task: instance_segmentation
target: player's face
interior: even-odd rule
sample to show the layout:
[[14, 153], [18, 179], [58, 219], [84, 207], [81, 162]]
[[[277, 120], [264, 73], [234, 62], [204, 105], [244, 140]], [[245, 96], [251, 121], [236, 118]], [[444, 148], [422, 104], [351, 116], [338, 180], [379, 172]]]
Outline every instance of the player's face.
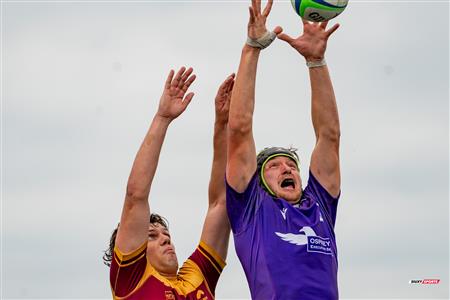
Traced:
[[158, 223], [154, 223], [149, 225], [148, 237], [147, 250], [147, 257], [151, 265], [159, 272], [164, 275], [176, 275], [178, 270], [178, 263], [176, 254], [174, 246], [171, 242], [171, 238], [168, 230]]
[[264, 177], [267, 184], [277, 197], [283, 198], [289, 202], [293, 203], [297, 202], [300, 198], [301, 194], [301, 182], [300, 175], [295, 162], [291, 159], [287, 157], [283, 156], [277, 156], [266, 163], [264, 170]]

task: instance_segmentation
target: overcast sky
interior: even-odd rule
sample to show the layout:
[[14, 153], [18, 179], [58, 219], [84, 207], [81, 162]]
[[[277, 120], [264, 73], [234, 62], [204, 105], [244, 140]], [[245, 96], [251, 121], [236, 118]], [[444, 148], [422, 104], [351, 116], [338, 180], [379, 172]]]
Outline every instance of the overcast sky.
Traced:
[[[198, 78], [191, 88], [196, 95], [187, 112], [172, 124], [165, 141], [151, 195], [151, 209], [167, 217], [180, 262], [191, 254], [198, 242], [207, 204], [207, 191], [212, 155], [213, 100], [218, 86], [230, 72], [235, 72], [246, 36], [249, 1], [209, 1], [71, 2], [7, 1], [2, 4], [2, 97], [1, 292], [2, 298], [111, 298], [108, 268], [102, 264], [102, 252], [107, 246], [110, 234], [119, 221], [127, 179], [135, 154], [155, 112], [165, 79], [170, 68], [193, 66]], [[449, 298], [449, 3], [445, 1], [355, 1], [335, 20], [342, 26], [330, 39], [326, 56], [335, 88], [341, 121], [341, 149], [342, 193], [335, 227], [339, 254], [339, 286], [341, 298]], [[299, 147], [301, 174], [305, 183], [314, 138], [310, 114], [310, 97], [308, 71], [301, 56], [281, 40], [261, 53], [257, 79], [254, 130], [257, 149], [274, 145]], [[231, 243], [226, 268], [218, 284], [216, 296], [220, 299], [250, 298], [244, 274]], [[281, 25], [288, 34], [295, 35], [301, 31], [301, 22], [288, 1], [275, 1], [267, 26]], [[409, 280], [439, 278], [441, 283], [433, 286], [411, 285]]]

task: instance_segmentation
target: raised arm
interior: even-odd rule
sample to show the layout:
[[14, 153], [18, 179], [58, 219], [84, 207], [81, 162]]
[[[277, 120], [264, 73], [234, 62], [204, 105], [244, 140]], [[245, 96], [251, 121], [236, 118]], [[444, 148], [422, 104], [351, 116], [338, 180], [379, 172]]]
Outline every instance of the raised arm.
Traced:
[[226, 259], [228, 247], [230, 228], [226, 210], [226, 196], [224, 178], [227, 159], [227, 131], [231, 93], [233, 88], [235, 75], [231, 74], [220, 86], [215, 99], [215, 118], [213, 144], [213, 159], [208, 192], [208, 208], [201, 236], [201, 240], [214, 249], [221, 257], [224, 261]]
[[[231, 99], [229, 122], [228, 157], [226, 176], [228, 184], [239, 192], [243, 192], [247, 186], [256, 169], [256, 152], [252, 129], [255, 95], [255, 88], [257, 65], [261, 49], [246, 44], [242, 50], [241, 58], [234, 89]], [[257, 41], [265, 36], [267, 31], [266, 26], [266, 20], [271, 10], [273, 0], [269, 0], [263, 12], [261, 12], [261, 1], [252, 0], [252, 5], [249, 10], [248, 36], [250, 40]], [[277, 26], [273, 31], [277, 34], [283, 30]]]
[[332, 196], [337, 196], [340, 191], [340, 176], [339, 153], [340, 129], [337, 105], [330, 76], [324, 58], [328, 39], [333, 32], [337, 30], [340, 24], [336, 24], [326, 31], [327, 22], [319, 23], [311, 23], [307, 21], [303, 21], [304, 31], [302, 35], [295, 39], [285, 34], [278, 35], [279, 38], [287, 42], [302, 55], [303, 55], [310, 66], [309, 71], [311, 85], [312, 101], [312, 120], [316, 138], [316, 144], [312, 154], [310, 166], [311, 171], [318, 180]]
[[148, 198], [151, 186], [157, 167], [161, 149], [168, 127], [172, 121], [184, 112], [194, 95], [193, 93], [186, 94], [189, 87], [195, 79], [192, 68], [186, 70], [183, 66], [174, 77], [174, 70], [170, 71], [165, 84], [163, 93], [160, 100], [158, 110], [154, 117], [149, 129], [137, 154], [128, 180], [125, 199], [120, 223], [116, 240], [116, 246], [121, 252], [126, 253], [136, 250], [140, 246], [148, 239], [148, 231], [150, 219], [150, 208]]

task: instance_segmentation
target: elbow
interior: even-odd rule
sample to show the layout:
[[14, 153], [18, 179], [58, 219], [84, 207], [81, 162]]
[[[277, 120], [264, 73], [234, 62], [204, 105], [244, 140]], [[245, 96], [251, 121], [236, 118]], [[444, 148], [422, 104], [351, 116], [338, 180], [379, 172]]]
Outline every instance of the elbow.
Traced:
[[144, 189], [137, 187], [135, 182], [129, 181], [127, 185], [126, 192], [126, 200], [131, 203], [133, 203], [143, 201], [147, 201], [149, 192]]
[[339, 127], [335, 128], [332, 128], [324, 130], [321, 133], [320, 131], [319, 138], [322, 139], [323, 139], [335, 144], [339, 144], [340, 140], [341, 134]]
[[222, 209], [226, 210], [226, 199], [225, 195], [217, 197], [216, 198], [209, 202], [209, 206], [208, 209]]
[[216, 189], [212, 189], [210, 188], [208, 192], [208, 196], [209, 202], [208, 204], [210, 208], [213, 208], [217, 206], [224, 205], [225, 207], [226, 203], [226, 193], [224, 188]]
[[241, 116], [230, 117], [230, 119], [228, 125], [229, 133], [231, 136], [236, 135], [243, 135], [248, 133], [251, 132], [252, 128], [252, 116], [247, 115], [239, 115]]

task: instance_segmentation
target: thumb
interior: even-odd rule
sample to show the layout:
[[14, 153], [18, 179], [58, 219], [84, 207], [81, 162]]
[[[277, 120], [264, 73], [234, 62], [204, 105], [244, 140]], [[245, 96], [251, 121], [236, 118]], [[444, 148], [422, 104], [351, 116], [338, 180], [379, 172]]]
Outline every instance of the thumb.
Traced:
[[283, 30], [284, 29], [280, 26], [276, 26], [273, 30], [273, 32], [277, 35], [279, 35]]
[[294, 39], [288, 35], [284, 33], [281, 33], [277, 35], [277, 39], [278, 38], [290, 44], [292, 43]]

